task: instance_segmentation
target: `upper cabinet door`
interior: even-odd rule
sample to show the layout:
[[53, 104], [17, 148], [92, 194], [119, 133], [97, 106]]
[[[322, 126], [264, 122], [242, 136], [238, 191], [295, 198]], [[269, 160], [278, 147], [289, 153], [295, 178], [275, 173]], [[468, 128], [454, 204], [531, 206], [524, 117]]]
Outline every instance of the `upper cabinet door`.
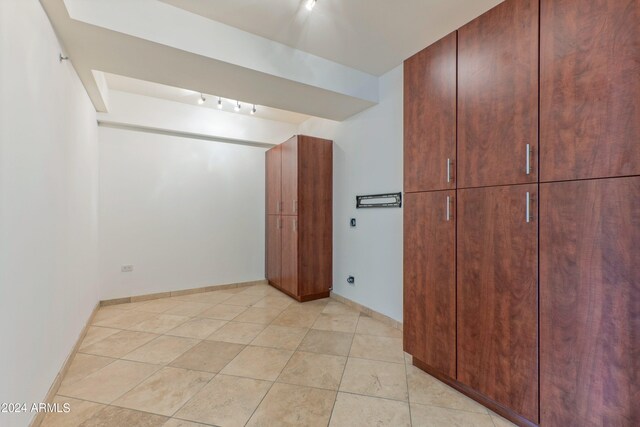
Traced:
[[537, 182], [538, 122], [538, 0], [507, 0], [461, 28], [458, 33], [458, 188]]
[[457, 36], [454, 32], [405, 61], [404, 66], [404, 192], [411, 192], [450, 189], [455, 188], [456, 138], [456, 65]]
[[298, 137], [296, 135], [282, 144], [282, 206], [281, 213], [285, 215], [297, 215], [298, 211]]
[[541, 198], [540, 253], [540, 298], [541, 426], [640, 426], [640, 177], [633, 177], [541, 184], [540, 189]]
[[279, 214], [282, 206], [281, 187], [281, 182], [282, 158], [281, 153], [282, 149], [280, 145], [269, 149], [266, 153], [266, 214]]
[[456, 378], [456, 283], [455, 234], [456, 230], [455, 215], [455, 190], [430, 192], [412, 193], [405, 194], [404, 222], [404, 349], [417, 359], [451, 378]]
[[458, 352], [457, 372], [458, 380], [535, 423], [538, 419], [538, 289], [537, 283], [538, 259], [538, 234], [536, 208], [537, 184], [530, 184], [458, 190], [457, 268]]
[[541, 0], [541, 79], [540, 83], [541, 145], [540, 181], [552, 181], [635, 175], [640, 174], [640, 2], [633, 0]]

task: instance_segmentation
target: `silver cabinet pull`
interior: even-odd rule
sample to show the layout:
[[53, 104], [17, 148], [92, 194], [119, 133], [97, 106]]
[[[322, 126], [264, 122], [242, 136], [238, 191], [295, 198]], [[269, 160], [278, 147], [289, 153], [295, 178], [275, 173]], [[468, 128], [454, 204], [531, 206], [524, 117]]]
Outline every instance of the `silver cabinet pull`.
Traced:
[[526, 144], [526, 165], [525, 170], [527, 175], [529, 175], [531, 171], [531, 149], [530, 144]]
[[447, 167], [447, 183], [450, 183], [451, 181], [451, 159], [449, 158], [447, 158], [446, 169]]
[[446, 221], [450, 221], [451, 217], [450, 206], [451, 202], [451, 198], [452, 197], [448, 196], [446, 198]]
[[530, 216], [531, 208], [531, 201], [530, 192], [526, 192], [526, 222], [529, 223], [532, 221], [531, 214]]

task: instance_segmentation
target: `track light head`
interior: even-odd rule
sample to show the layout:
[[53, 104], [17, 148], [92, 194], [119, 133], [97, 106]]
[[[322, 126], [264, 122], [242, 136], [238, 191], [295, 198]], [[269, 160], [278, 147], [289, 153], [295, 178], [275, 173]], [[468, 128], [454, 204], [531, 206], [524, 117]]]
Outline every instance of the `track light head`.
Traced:
[[312, 11], [315, 6], [317, 2], [317, 0], [306, 0], [306, 2], [305, 6], [307, 10]]
[[206, 100], [204, 96], [204, 95], [201, 94], [200, 98], [198, 99], [198, 103], [199, 105], [203, 105], [204, 104]]
[[257, 111], [255, 104], [254, 103], [252, 110], [250, 111], [251, 115], [255, 115]]
[[220, 96], [218, 100], [217, 107], [218, 109], [222, 109], [223, 107], [221, 98]]
[[239, 112], [241, 109], [241, 105], [238, 100], [237, 103], [235, 107], [234, 106], [234, 111], [237, 112]]

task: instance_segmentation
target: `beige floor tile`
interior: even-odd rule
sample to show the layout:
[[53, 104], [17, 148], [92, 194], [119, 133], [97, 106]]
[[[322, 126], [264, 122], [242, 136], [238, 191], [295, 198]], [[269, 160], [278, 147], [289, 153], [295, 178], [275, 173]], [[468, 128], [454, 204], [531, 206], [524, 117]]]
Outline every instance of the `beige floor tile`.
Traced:
[[214, 341], [203, 341], [173, 361], [171, 366], [194, 370], [204, 371], [216, 373], [222, 369], [232, 360], [237, 356], [245, 345]]
[[132, 310], [137, 309], [149, 302], [150, 301], [135, 301], [137, 302], [124, 303], [120, 304], [116, 304], [115, 307], [122, 310]]
[[122, 329], [127, 329], [154, 316], [154, 313], [143, 312], [135, 310], [118, 310], [123, 312], [123, 313], [94, 323], [95, 326], [99, 326], [115, 328]]
[[168, 335], [178, 336], [190, 338], [204, 339], [223, 326], [227, 323], [227, 321], [215, 319], [203, 318], [194, 318], [165, 333]]
[[353, 358], [349, 357], [340, 386], [340, 391], [398, 400], [408, 400], [407, 383], [404, 364], [398, 364], [387, 362]]
[[251, 345], [284, 349], [289, 350], [295, 350], [303, 339], [308, 331], [309, 329], [272, 325], [262, 331], [251, 343]]
[[227, 427], [239, 427], [244, 426], [260, 403], [273, 383], [270, 382], [222, 375], [218, 375], [176, 413], [174, 417], [204, 423]]
[[281, 309], [277, 308], [249, 307], [244, 312], [237, 316], [234, 320], [240, 322], [252, 323], [267, 324], [271, 323], [282, 311]]
[[119, 329], [105, 328], [103, 327], [89, 326], [85, 335], [83, 339], [82, 343], [79, 348], [81, 350], [106, 338], [119, 332]]
[[351, 348], [350, 356], [355, 357], [369, 359], [399, 363], [404, 363], [404, 355], [402, 347], [402, 338], [392, 338], [367, 335], [361, 335], [355, 334]]
[[58, 394], [62, 396], [67, 396], [90, 401], [108, 404], [124, 394], [158, 370], [160, 366], [128, 361], [118, 360], [103, 368], [80, 380], [68, 385], [62, 385], [59, 390]]
[[422, 371], [412, 365], [406, 365], [409, 393], [409, 398], [411, 403], [423, 404], [486, 414], [487, 412], [486, 408]]
[[407, 427], [411, 426], [410, 414], [408, 404], [404, 402], [350, 394], [340, 392], [337, 397], [330, 424], [331, 427]]
[[293, 353], [292, 351], [261, 347], [248, 346], [239, 353], [221, 372], [222, 374], [238, 376], [271, 381], [275, 381]]
[[101, 404], [79, 400], [67, 397], [57, 396], [53, 399], [53, 402], [60, 405], [69, 404], [70, 412], [66, 413], [60, 412], [61, 413], [56, 412], [48, 413], [44, 418], [41, 427], [76, 427], [103, 409], [105, 406]]
[[330, 298], [322, 298], [324, 299], [319, 299], [302, 303], [300, 304], [306, 308], [316, 308], [321, 311], [333, 300]]
[[76, 353], [73, 360], [62, 381], [62, 384], [71, 384], [103, 368], [117, 359], [81, 353]]
[[174, 300], [168, 299], [163, 298], [149, 301], [142, 302], [140, 306], [134, 309], [141, 311], [150, 312], [159, 314], [164, 312], [173, 307], [178, 303]]
[[313, 325], [320, 314], [319, 310], [308, 310], [293, 308], [290, 306], [281, 313], [272, 323], [274, 325], [296, 327], [302, 327], [309, 328]]
[[199, 314], [200, 317], [210, 318], [224, 320], [232, 320], [247, 309], [247, 307], [233, 305], [219, 304]]
[[337, 301], [329, 301], [324, 308], [322, 312], [326, 314], [333, 314], [354, 315], [359, 314], [359, 311], [352, 308], [344, 304]]
[[167, 417], [113, 406], [108, 406], [84, 422], [80, 427], [122, 427], [126, 426], [147, 427], [161, 427], [168, 419]]
[[412, 425], [415, 427], [495, 427], [489, 414], [483, 414], [424, 405], [411, 403], [411, 413]]
[[248, 307], [251, 306], [259, 301], [265, 297], [261, 295], [257, 295], [245, 294], [239, 293], [224, 301], [225, 304], [230, 305], [236, 305]]
[[244, 323], [231, 321], [206, 338], [208, 340], [221, 341], [242, 344], [249, 344], [265, 327], [265, 325], [252, 323]]
[[117, 333], [86, 347], [82, 348], [82, 353], [118, 358], [123, 356], [157, 337], [159, 335], [144, 332], [126, 331], [121, 331]]
[[239, 293], [245, 295], [251, 295], [272, 296], [283, 295], [281, 292], [269, 285], [263, 284], [259, 284], [261, 285], [256, 285], [243, 288]]
[[305, 337], [298, 348], [301, 351], [343, 356], [348, 356], [350, 350], [353, 337], [353, 334], [349, 333], [329, 331], [317, 330], [311, 329]]
[[256, 427], [289, 426], [296, 427], [303, 426], [307, 427], [322, 426], [327, 426], [337, 392], [287, 384], [275, 383], [247, 424], [247, 426]]
[[161, 336], [150, 342], [136, 349], [123, 357], [123, 359], [161, 365], [168, 364], [194, 346], [200, 341], [196, 339], [170, 336]]
[[204, 424], [187, 421], [175, 418], [172, 418], [163, 425], [162, 427], [208, 427], [208, 426]]
[[402, 331], [390, 326], [383, 323], [370, 317], [364, 316], [360, 316], [356, 330], [356, 333], [361, 334], [380, 336], [394, 338], [402, 338]]
[[222, 303], [232, 297], [235, 293], [231, 290], [226, 290], [222, 291], [207, 292], [199, 294], [197, 298], [192, 299], [191, 301], [199, 303], [203, 303], [211, 305], [214, 305]]
[[171, 416], [208, 383], [213, 378], [214, 374], [205, 372], [188, 370], [170, 367], [166, 367], [156, 373], [115, 401], [113, 405], [162, 415]]
[[166, 332], [189, 320], [190, 317], [165, 314], [157, 314], [141, 322], [127, 328], [130, 330], [161, 334]]
[[315, 353], [295, 352], [278, 378], [278, 382], [333, 390], [337, 390], [339, 386], [347, 359], [346, 357], [321, 354]]
[[164, 314], [168, 314], [172, 315], [192, 317], [196, 316], [205, 311], [212, 308], [212, 304], [203, 303], [199, 302], [194, 302], [184, 301], [176, 304], [175, 306], [164, 312]]
[[495, 427], [516, 427], [516, 425], [502, 417], [496, 414], [491, 411], [489, 411], [491, 417]]
[[285, 295], [280, 296], [267, 296], [261, 300], [252, 305], [254, 307], [277, 308], [283, 310], [292, 304], [295, 300]]
[[358, 314], [331, 314], [321, 313], [312, 327], [312, 329], [345, 332], [353, 333], [356, 328], [358, 320]]
[[129, 311], [123, 309], [116, 305], [114, 306], [100, 307], [96, 313], [92, 320], [92, 324], [96, 324], [104, 321], [127, 313]]

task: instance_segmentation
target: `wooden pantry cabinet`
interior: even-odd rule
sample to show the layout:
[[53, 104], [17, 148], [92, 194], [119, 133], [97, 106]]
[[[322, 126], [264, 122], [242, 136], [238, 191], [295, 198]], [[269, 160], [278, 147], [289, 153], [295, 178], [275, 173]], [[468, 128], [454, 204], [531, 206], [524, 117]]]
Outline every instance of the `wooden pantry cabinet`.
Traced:
[[266, 277], [271, 285], [300, 301], [304, 301], [328, 297], [332, 286], [332, 141], [303, 135], [298, 135], [266, 152]]
[[404, 347], [418, 367], [521, 426], [640, 426], [640, 218], [640, 107], [640, 2], [627, 0], [508, 0], [405, 61], [404, 75], [405, 200], [404, 223]]

